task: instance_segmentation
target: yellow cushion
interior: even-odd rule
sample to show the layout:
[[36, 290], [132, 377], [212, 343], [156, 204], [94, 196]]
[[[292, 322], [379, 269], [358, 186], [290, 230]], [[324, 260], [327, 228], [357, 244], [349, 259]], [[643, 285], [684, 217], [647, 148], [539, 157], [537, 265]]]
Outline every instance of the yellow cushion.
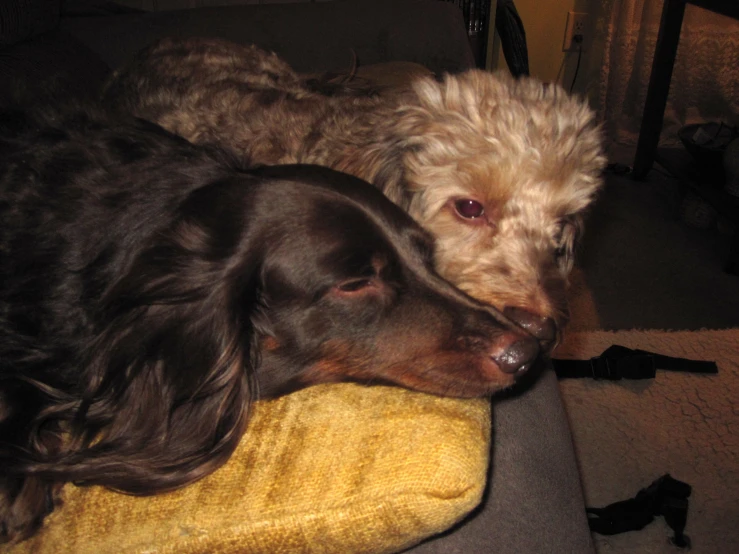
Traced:
[[64, 505], [50, 516], [40, 534], [8, 551], [15, 553], [177, 553], [385, 553], [396, 552], [450, 527], [478, 505], [485, 485], [490, 439], [491, 418], [489, 401], [448, 399], [389, 387], [365, 387], [348, 383], [312, 387], [279, 399], [255, 403], [248, 431], [231, 460], [214, 474], [184, 489], [153, 497], [132, 497], [95, 487], [66, 486], [63, 492]]

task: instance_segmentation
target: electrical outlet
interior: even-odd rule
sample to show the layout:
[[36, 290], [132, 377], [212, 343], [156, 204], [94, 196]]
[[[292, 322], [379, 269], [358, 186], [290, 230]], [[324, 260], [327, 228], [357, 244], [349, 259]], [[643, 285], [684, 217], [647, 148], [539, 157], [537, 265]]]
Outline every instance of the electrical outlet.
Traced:
[[[586, 37], [586, 22], [588, 15], [587, 13], [569, 11], [567, 16], [567, 20], [562, 51], [567, 52], [577, 51], [582, 48]], [[579, 41], [575, 38], [577, 36], [581, 37]]]

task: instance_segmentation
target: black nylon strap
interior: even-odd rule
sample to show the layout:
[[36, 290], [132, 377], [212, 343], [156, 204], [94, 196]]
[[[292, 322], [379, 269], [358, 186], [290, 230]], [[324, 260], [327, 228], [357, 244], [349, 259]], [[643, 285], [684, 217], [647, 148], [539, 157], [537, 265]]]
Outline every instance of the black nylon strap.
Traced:
[[647, 487], [639, 491], [635, 497], [627, 500], [616, 502], [603, 508], [586, 508], [590, 530], [601, 535], [610, 535], [642, 529], [660, 515], [664, 517], [667, 524], [674, 532], [671, 542], [675, 545], [682, 548], [690, 547], [690, 539], [684, 533], [687, 520], [688, 508], [688, 498], [691, 494], [692, 490], [691, 486], [673, 478], [669, 474], [665, 474]]
[[551, 361], [558, 378], [589, 378], [609, 380], [632, 379], [648, 379], [656, 377], [656, 369], [663, 370], [708, 374], [714, 374], [718, 373], [716, 362], [692, 360], [667, 356], [642, 350], [631, 349], [620, 345], [613, 345], [607, 349], [599, 356], [586, 360], [571, 360], [555, 359]]

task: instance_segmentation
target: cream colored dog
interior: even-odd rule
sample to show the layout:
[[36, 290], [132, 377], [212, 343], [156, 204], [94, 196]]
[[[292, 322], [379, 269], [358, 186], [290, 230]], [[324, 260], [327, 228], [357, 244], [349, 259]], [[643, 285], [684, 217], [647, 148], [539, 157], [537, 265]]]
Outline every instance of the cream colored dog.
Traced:
[[372, 94], [346, 87], [326, 85], [295, 73], [285, 62], [269, 52], [216, 39], [164, 39], [143, 51], [128, 65], [118, 70], [106, 87], [105, 99], [109, 104], [154, 122], [196, 143], [215, 143], [236, 153], [250, 164], [309, 163], [328, 166], [360, 177], [375, 184], [437, 237], [436, 264], [440, 274], [474, 297], [493, 304], [552, 348], [568, 315], [565, 292], [577, 239], [581, 232], [583, 214], [601, 185], [601, 171], [605, 163], [600, 136], [589, 108], [557, 86], [548, 86], [528, 77], [517, 80], [506, 74], [471, 70], [437, 80], [422, 75], [408, 86]]

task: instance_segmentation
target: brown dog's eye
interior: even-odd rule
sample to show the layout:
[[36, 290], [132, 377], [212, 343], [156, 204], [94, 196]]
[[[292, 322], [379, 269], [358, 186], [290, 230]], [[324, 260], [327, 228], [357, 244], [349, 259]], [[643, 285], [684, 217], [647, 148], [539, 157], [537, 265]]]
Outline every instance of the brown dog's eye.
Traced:
[[484, 207], [480, 202], [470, 199], [460, 199], [455, 201], [455, 209], [460, 216], [466, 219], [472, 219], [480, 217], [484, 214]]
[[373, 281], [368, 278], [360, 278], [346, 281], [340, 284], [336, 287], [339, 291], [347, 293], [358, 292], [373, 285]]

